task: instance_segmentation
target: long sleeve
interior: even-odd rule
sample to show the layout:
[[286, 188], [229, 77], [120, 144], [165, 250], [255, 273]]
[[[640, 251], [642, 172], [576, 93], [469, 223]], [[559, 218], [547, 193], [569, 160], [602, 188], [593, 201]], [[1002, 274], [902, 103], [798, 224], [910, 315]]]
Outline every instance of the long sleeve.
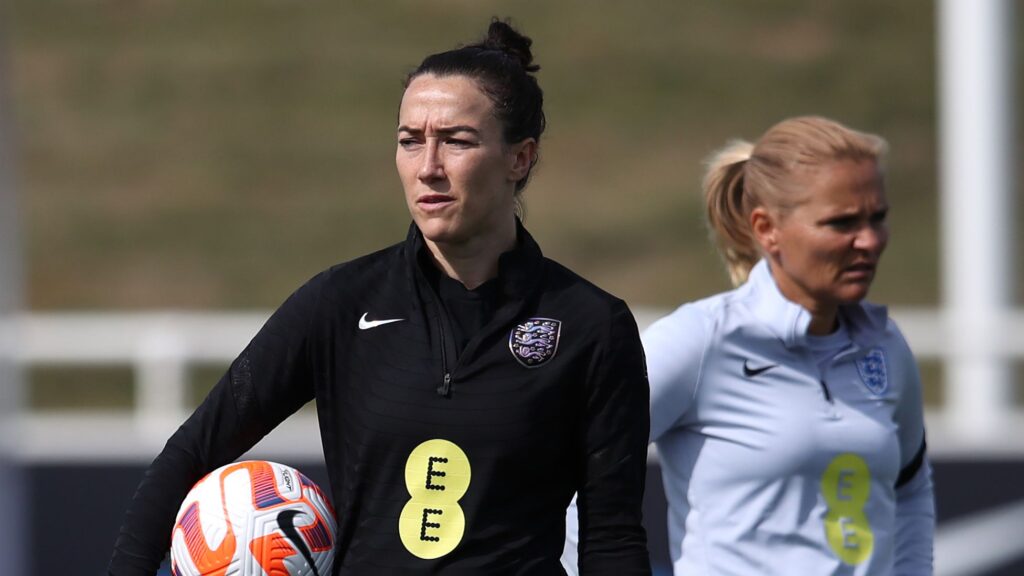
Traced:
[[642, 348], [634, 319], [624, 303], [618, 302], [609, 327], [589, 371], [584, 422], [584, 449], [583, 478], [577, 498], [579, 513], [579, 573], [585, 576], [601, 574], [617, 575], [651, 574], [645, 532], [642, 523], [642, 504], [646, 471], [646, 458], [649, 428], [648, 402], [649, 396]]
[[905, 484], [897, 488], [896, 493], [895, 559], [894, 576], [912, 576], [931, 575], [933, 571], [933, 546], [935, 523], [935, 512], [931, 471], [928, 461], [924, 460], [912, 478]]
[[196, 481], [212, 470], [236, 459], [255, 444], [278, 424], [312, 398], [313, 392], [307, 340], [316, 298], [314, 282], [310, 282], [290, 297], [275, 313], [235, 361], [198, 408], [172, 436], [147, 470], [126, 513], [109, 567], [109, 574], [117, 576], [140, 575], [150, 576], [156, 573], [169, 548], [174, 520], [181, 502]]
[[902, 389], [896, 413], [902, 459], [900, 476], [896, 486], [895, 553], [894, 576], [912, 576], [931, 575], [933, 571], [933, 548], [935, 524], [934, 492], [931, 477], [931, 469], [927, 458], [920, 378], [913, 356], [905, 341], [901, 339], [900, 348], [895, 353]]
[[700, 379], [708, 342], [707, 329], [707, 317], [696, 306], [686, 305], [651, 325], [642, 335], [650, 383], [651, 441], [655, 442], [679, 423], [692, 405]]

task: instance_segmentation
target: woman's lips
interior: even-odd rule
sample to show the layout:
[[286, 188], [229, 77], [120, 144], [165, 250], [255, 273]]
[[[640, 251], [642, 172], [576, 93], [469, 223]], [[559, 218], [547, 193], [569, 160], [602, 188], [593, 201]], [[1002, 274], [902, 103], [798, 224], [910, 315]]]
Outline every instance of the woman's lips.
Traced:
[[872, 263], [858, 263], [849, 266], [844, 269], [844, 275], [858, 279], [864, 279], [872, 277], [875, 273], [876, 265]]
[[454, 202], [454, 198], [448, 195], [438, 194], [431, 194], [422, 196], [417, 199], [417, 204], [420, 208], [422, 210], [429, 213], [432, 212], [440, 211]]

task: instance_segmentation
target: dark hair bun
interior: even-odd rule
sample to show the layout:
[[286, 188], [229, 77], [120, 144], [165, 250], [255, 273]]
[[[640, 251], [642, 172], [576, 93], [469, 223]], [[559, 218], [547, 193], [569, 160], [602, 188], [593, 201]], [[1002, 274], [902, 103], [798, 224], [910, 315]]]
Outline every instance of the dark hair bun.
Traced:
[[[515, 30], [508, 22], [493, 18], [489, 26], [487, 36], [478, 42], [451, 50], [427, 56], [418, 67], [407, 76], [404, 85], [407, 89], [413, 80], [422, 74], [432, 74], [439, 77], [462, 76], [474, 80], [480, 89], [491, 101], [496, 117], [502, 122], [504, 143], [518, 143], [529, 137], [538, 142], [547, 125], [543, 107], [543, 93], [533, 73], [541, 68], [533, 62], [531, 50], [532, 40]], [[525, 187], [530, 171], [515, 184], [517, 193]], [[535, 154], [531, 162], [531, 169], [536, 160]]]
[[524, 70], [528, 72], [535, 72], [540, 69], [539, 65], [533, 64], [533, 56], [530, 49], [533, 41], [528, 37], [521, 34], [512, 27], [508, 21], [504, 21], [494, 18], [490, 24], [487, 36], [483, 43], [484, 48], [502, 51], [519, 61]]

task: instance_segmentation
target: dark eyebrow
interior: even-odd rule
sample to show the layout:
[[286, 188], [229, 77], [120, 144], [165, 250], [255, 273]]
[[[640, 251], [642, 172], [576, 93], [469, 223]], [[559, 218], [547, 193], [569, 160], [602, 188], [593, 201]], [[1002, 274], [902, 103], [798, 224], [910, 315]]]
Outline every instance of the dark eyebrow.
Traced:
[[[464, 132], [476, 135], [480, 134], [479, 130], [469, 125], [457, 125], [438, 129], [435, 132], [441, 135], [449, 135], [460, 132]], [[420, 134], [424, 131], [417, 129], [411, 128], [405, 125], [401, 125], [397, 128], [399, 132], [407, 132], [411, 134]]]

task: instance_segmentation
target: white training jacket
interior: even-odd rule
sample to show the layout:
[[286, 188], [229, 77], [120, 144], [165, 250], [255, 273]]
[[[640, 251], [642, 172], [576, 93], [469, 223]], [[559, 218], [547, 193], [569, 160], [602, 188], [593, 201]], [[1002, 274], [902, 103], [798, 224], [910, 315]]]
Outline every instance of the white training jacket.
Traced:
[[643, 335], [651, 388], [652, 423], [651, 438], [657, 444], [669, 506], [669, 542], [675, 574], [736, 575], [931, 575], [935, 506], [929, 468], [924, 458], [924, 433], [920, 381], [913, 354], [883, 307], [865, 303], [841, 307], [840, 319], [850, 335], [850, 345], [820, 365], [808, 348], [809, 313], [780, 294], [765, 260], [759, 262], [741, 288], [683, 306], [651, 326]]
[[[819, 363], [808, 346], [809, 313], [780, 294], [765, 261], [760, 261], [740, 288], [683, 306], [650, 326], [643, 335], [651, 388], [651, 440], [657, 444], [669, 508], [668, 526], [674, 575], [814, 575], [932, 575], [934, 504], [930, 470], [925, 455], [920, 381], [913, 354], [883, 307], [865, 303], [841, 307], [840, 316], [851, 342], [830, 359]], [[575, 509], [567, 516], [568, 536], [563, 563], [572, 574]]]

